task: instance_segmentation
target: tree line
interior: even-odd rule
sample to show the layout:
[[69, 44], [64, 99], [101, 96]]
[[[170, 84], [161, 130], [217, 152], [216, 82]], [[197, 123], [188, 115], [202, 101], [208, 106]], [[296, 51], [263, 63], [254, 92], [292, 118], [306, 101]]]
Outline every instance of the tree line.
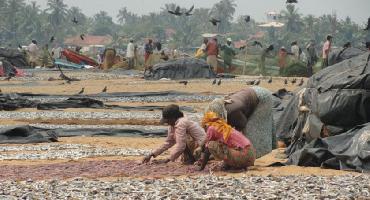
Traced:
[[[165, 4], [159, 12], [154, 12], [144, 15], [138, 15], [132, 12], [126, 7], [121, 8], [117, 16], [110, 16], [106, 11], [101, 11], [91, 17], [86, 16], [79, 7], [68, 7], [63, 0], [48, 0], [46, 9], [42, 9], [35, 1], [28, 3], [23, 0], [1, 0], [0, 5], [0, 46], [11, 46], [16, 47], [21, 44], [26, 45], [33, 39], [46, 44], [53, 35], [57, 43], [62, 44], [65, 38], [82, 34], [99, 35], [110, 35], [113, 39], [113, 46], [124, 46], [129, 38], [138, 41], [142, 41], [146, 38], [154, 38], [173, 48], [198, 47], [202, 41], [201, 33], [218, 33], [235, 41], [247, 39], [259, 32], [267, 33], [260, 39], [263, 44], [276, 44], [280, 46], [289, 46], [290, 42], [297, 40], [303, 43], [312, 40], [322, 42], [328, 33], [335, 37], [334, 43], [338, 46], [350, 41], [354, 46], [361, 46], [366, 36], [362, 26], [353, 22], [349, 16], [343, 20], [339, 19], [335, 13], [316, 17], [312, 15], [303, 16], [293, 4], [287, 4], [286, 9], [279, 14], [278, 20], [286, 25], [281, 28], [261, 28], [253, 18], [250, 22], [246, 23], [243, 16], [235, 16], [235, 10], [237, 6], [234, 0], [221, 0], [209, 8], [194, 8], [192, 16], [178, 16], [170, 15], [166, 10], [175, 10], [176, 4]], [[216, 27], [209, 22], [210, 17], [221, 19], [221, 23]], [[78, 20], [77, 25], [72, 22], [73, 18]]]

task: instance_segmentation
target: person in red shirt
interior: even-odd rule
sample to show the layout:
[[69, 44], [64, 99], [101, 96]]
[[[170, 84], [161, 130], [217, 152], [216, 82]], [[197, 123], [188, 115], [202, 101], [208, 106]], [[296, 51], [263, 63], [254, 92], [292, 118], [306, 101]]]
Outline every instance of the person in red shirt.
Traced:
[[218, 61], [217, 58], [219, 52], [217, 40], [216, 38], [213, 38], [209, 40], [206, 47], [207, 59], [207, 64], [208, 64], [212, 67], [213, 71], [217, 74]]
[[202, 123], [203, 127], [207, 130], [206, 137], [205, 145], [203, 148], [202, 155], [200, 161], [200, 166], [199, 170], [203, 170], [208, 161], [211, 154], [217, 160], [223, 160], [223, 170], [234, 169], [244, 169], [250, 166], [253, 166], [256, 158], [256, 153], [250, 140], [246, 137], [240, 132], [231, 127], [225, 120], [217, 116], [217, 114], [213, 112], [207, 112], [204, 117]]

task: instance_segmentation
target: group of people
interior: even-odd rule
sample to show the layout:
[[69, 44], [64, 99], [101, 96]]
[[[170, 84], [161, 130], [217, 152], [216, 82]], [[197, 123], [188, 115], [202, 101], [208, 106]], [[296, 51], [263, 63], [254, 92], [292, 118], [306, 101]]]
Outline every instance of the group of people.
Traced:
[[186, 164], [193, 164], [197, 165], [199, 170], [203, 170], [211, 158], [223, 161], [222, 169], [226, 170], [231, 169], [244, 169], [254, 165], [255, 159], [263, 156], [271, 152], [276, 146], [276, 139], [273, 133], [272, 106], [272, 97], [269, 91], [259, 87], [253, 87], [244, 89], [221, 98], [216, 99], [209, 104], [205, 110], [202, 120], [198, 123], [187, 118], [177, 105], [169, 105], [163, 109], [161, 122], [169, 125], [167, 137], [164, 144], [145, 157], [142, 162], [146, 163], [160, 155], [173, 146], [173, 150], [168, 158], [157, 161], [155, 163], [162, 163], [175, 162], [182, 154], [182, 161]]
[[[306, 46], [306, 54], [299, 46], [298, 42], [294, 40], [291, 44], [291, 48], [289, 53], [285, 47], [281, 47], [278, 53], [278, 65], [280, 69], [280, 75], [286, 66], [287, 68], [287, 59], [286, 59], [288, 55], [292, 55], [293, 61], [297, 61], [296, 62], [300, 61], [306, 64], [307, 68], [307, 76], [309, 77], [313, 75], [313, 68], [316, 64], [317, 63], [319, 58], [318, 56], [316, 44], [314, 40], [311, 40]], [[322, 68], [329, 66], [329, 55], [332, 49], [332, 43], [333, 37], [330, 35], [328, 35], [322, 49]], [[347, 43], [348, 47], [346, 48], [350, 47], [350, 43]]]
[[236, 54], [232, 44], [232, 39], [228, 37], [225, 45], [219, 45], [218, 42], [218, 38], [214, 37], [209, 39], [208, 38], [204, 38], [201, 46], [199, 50], [201, 54], [205, 55], [207, 63], [208, 64], [209, 64], [212, 70], [217, 74], [218, 66], [218, 57], [221, 52], [222, 52], [222, 56], [224, 67], [223, 71], [226, 73], [231, 72], [232, 61]]

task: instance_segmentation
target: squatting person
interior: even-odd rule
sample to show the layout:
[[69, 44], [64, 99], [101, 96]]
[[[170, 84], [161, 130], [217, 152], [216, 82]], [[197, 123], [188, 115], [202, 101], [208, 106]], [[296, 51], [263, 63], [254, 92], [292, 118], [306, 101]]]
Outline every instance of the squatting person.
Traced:
[[167, 163], [171, 161], [176, 161], [183, 153], [183, 162], [187, 164], [192, 164], [197, 160], [194, 156], [194, 150], [198, 147], [202, 147], [205, 141], [206, 134], [203, 128], [197, 123], [188, 119], [180, 110], [179, 106], [175, 105], [169, 105], [163, 109], [161, 123], [165, 123], [169, 125], [168, 130], [168, 135], [164, 144], [149, 155], [145, 157], [142, 163], [146, 163], [150, 161], [152, 157], [156, 157], [164, 152], [174, 146], [174, 147], [169, 158], [162, 161], [162, 163]]

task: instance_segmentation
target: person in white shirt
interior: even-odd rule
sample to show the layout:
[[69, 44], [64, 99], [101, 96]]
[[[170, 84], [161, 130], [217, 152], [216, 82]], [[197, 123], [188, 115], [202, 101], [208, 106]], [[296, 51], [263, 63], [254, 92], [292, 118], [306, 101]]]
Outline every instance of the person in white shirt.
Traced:
[[39, 57], [39, 49], [37, 45], [37, 41], [36, 40], [32, 40], [31, 44], [28, 46], [28, 50], [30, 58], [29, 59], [30, 65], [31, 67], [35, 67]]
[[295, 60], [298, 60], [296, 61], [300, 60], [300, 51], [297, 41], [295, 41], [291, 43], [291, 52], [294, 56]]
[[135, 46], [132, 39], [131, 41], [130, 39], [129, 45], [128, 43], [127, 49], [126, 56], [128, 60], [128, 67], [129, 69], [133, 69], [134, 67], [135, 50]]

